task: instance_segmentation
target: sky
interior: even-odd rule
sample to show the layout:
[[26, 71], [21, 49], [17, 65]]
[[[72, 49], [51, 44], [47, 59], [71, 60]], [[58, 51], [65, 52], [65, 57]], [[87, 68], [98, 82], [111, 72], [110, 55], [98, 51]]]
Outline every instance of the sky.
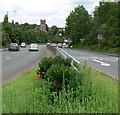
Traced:
[[72, 10], [74, 10], [74, 8], [80, 5], [83, 5], [87, 11], [88, 11], [91, 15], [94, 10], [95, 6], [98, 6], [99, 4], [99, 0], [0, 0], [0, 22], [3, 22], [5, 14], [9, 13], [8, 14], [9, 22], [12, 22], [13, 19], [15, 23], [16, 22], [17, 22], [21, 24], [27, 23], [31, 24], [35, 24], [40, 25], [40, 19], [46, 19], [46, 24], [47, 22], [48, 27], [55, 25], [58, 27], [65, 27], [66, 19]]

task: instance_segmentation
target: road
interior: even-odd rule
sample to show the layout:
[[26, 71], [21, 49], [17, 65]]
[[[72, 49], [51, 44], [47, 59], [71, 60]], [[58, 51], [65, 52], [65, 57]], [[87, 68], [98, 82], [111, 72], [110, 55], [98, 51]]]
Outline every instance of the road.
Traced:
[[39, 45], [39, 51], [29, 51], [29, 47], [27, 45], [27, 48], [20, 48], [20, 51], [6, 51], [2, 52], [2, 83], [8, 82], [8, 81], [12, 80], [23, 73], [27, 71], [35, 66], [37, 66], [38, 62], [45, 54], [45, 49], [46, 45]]
[[[37, 52], [30, 52], [28, 48], [21, 48], [20, 51], [16, 51], [10, 52], [8, 51], [0, 52], [2, 55], [2, 59], [0, 60], [0, 64], [2, 68], [2, 72], [1, 71], [0, 74], [1, 77], [1, 72], [2, 74], [2, 83], [7, 82], [14, 79], [35, 66], [37, 66], [38, 62], [45, 54], [46, 45], [39, 45], [39, 51]], [[80, 63], [84, 64], [85, 62], [91, 67], [112, 77], [115, 79], [118, 79], [118, 57], [111, 56], [109, 55], [104, 55], [106, 54], [92, 52], [79, 50], [79, 49], [61, 48], [59, 48], [61, 51], [69, 54], [79, 61]]]
[[107, 75], [113, 78], [118, 80], [118, 62], [119, 62], [118, 60], [119, 58], [115, 56], [111, 56], [106, 54], [94, 52], [86, 51], [78, 49], [62, 48], [61, 49], [59, 48], [61, 51], [65, 53], [65, 51], [67, 55], [67, 53], [69, 54], [76, 59], [81, 63], [83, 63], [81, 64], [87, 63], [87, 65], [100, 72], [102, 72]]

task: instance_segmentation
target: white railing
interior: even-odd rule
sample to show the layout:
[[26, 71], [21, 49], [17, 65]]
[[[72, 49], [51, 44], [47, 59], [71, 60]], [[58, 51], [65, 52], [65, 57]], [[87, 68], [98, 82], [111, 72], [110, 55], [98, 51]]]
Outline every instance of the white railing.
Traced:
[[[79, 70], [82, 66], [82, 64], [76, 59], [66, 52], [60, 48], [57, 48], [56, 46], [56, 54], [60, 56], [61, 56], [66, 59], [70, 59], [71, 61], [71, 66], [73, 66], [73, 67], [76, 71], [80, 72], [80, 70]], [[79, 68], [75, 66], [78, 65], [79, 67]]]

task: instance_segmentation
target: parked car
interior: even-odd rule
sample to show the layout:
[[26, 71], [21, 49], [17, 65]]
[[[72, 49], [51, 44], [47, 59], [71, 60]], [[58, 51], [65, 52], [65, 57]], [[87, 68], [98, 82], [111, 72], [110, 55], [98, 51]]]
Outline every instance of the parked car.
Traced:
[[26, 48], [26, 43], [24, 42], [22, 42], [20, 46], [21, 48], [23, 48], [21, 47]]
[[29, 51], [38, 51], [38, 45], [35, 43], [31, 43], [29, 49]]
[[8, 50], [11, 51], [19, 51], [20, 49], [18, 44], [16, 43], [10, 43]]

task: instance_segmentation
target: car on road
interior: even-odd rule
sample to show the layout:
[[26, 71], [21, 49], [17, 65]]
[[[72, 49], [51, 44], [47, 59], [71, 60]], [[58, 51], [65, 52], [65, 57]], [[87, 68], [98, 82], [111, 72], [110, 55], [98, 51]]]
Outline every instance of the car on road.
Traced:
[[57, 47], [57, 44], [55, 43], [51, 43], [51, 47]]
[[61, 48], [62, 48], [62, 43], [58, 43], [58, 47]]
[[63, 43], [62, 45], [64, 48], [68, 48], [68, 44], [67, 43]]
[[23, 48], [21, 47], [26, 48], [26, 43], [24, 42], [22, 42], [20, 46], [21, 48]]
[[20, 49], [18, 44], [16, 43], [10, 43], [9, 47], [8, 48], [9, 51], [19, 51]]
[[29, 51], [38, 51], [38, 45], [35, 43], [31, 43], [29, 49]]

